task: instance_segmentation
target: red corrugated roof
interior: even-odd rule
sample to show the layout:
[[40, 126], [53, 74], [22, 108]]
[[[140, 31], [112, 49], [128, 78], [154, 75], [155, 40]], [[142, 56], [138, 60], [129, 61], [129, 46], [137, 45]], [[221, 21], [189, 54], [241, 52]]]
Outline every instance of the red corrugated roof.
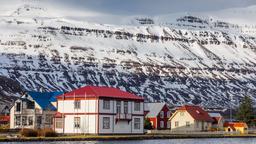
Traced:
[[[65, 98], [72, 98], [76, 97], [77, 98], [92, 98], [96, 97], [97, 98], [101, 97], [112, 98], [127, 99], [140, 100], [144, 100], [144, 98], [133, 94], [128, 92], [123, 91], [117, 88], [108, 87], [102, 86], [86, 86], [74, 90], [64, 94]], [[61, 95], [56, 98], [60, 99], [63, 98], [63, 95]]]
[[246, 123], [242, 122], [225, 122], [224, 125], [224, 127], [248, 127]]
[[188, 112], [195, 120], [202, 121], [213, 122], [213, 120], [206, 111], [204, 111], [201, 107], [197, 106], [185, 105], [177, 109], [180, 110], [184, 110]]
[[0, 122], [9, 122], [10, 120], [10, 116], [0, 116]]
[[58, 112], [55, 113], [55, 118], [60, 118], [65, 117], [62, 113]]

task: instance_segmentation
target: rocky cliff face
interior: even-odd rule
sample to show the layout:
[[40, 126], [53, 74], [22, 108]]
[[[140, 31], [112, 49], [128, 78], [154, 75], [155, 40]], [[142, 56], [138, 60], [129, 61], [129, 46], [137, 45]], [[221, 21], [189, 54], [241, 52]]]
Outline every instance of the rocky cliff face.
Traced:
[[[210, 18], [203, 18], [188, 15], [179, 17], [172, 23], [162, 23], [152, 18], [137, 18], [132, 21], [137, 22], [136, 25], [106, 25], [76, 21], [72, 21], [65, 18], [47, 17], [45, 9], [26, 5], [21, 7], [10, 16], [0, 17], [0, 74], [17, 81], [27, 90], [38, 90], [42, 88], [49, 91], [56, 90], [68, 91], [86, 85], [100, 85], [117, 87], [144, 97], [148, 101], [164, 101], [170, 104], [180, 105], [185, 103], [198, 104], [211, 107], [218, 106], [228, 106], [231, 96], [233, 99], [232, 103], [237, 104], [243, 96], [248, 95], [252, 97], [255, 102], [256, 84], [256, 78], [255, 74], [256, 70], [256, 37], [248, 32], [248, 26], [245, 32], [244, 27], [218, 20], [214, 20]], [[254, 28], [252, 25], [250, 31], [254, 32]]]

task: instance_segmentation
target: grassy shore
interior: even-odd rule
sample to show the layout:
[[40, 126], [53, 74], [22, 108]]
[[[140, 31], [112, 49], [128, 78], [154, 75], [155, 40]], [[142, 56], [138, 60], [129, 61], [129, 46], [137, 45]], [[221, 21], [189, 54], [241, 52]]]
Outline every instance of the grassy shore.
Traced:
[[183, 134], [178, 135], [170, 134], [146, 134], [144, 135], [82, 135], [68, 136], [48, 137], [20, 137], [14, 138], [0, 137], [0, 142], [17, 142], [36, 141], [90, 141], [113, 140], [137, 140], [156, 139], [175, 139], [202, 138], [256, 138], [256, 135], [254, 134], [234, 135], [219, 135], [221, 134], [215, 135], [203, 135], [193, 134], [187, 135]]

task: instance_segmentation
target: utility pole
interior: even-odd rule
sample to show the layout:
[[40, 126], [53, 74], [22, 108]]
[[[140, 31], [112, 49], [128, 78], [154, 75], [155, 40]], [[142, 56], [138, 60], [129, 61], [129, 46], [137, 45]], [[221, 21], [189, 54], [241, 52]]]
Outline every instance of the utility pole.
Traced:
[[231, 123], [233, 121], [232, 116], [232, 95], [231, 94], [229, 95], [230, 101], [230, 117]]

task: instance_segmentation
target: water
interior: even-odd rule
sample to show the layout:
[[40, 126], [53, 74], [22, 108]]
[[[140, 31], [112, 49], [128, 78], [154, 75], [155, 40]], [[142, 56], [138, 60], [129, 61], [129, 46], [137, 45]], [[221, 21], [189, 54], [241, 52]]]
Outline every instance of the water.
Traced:
[[40, 144], [256, 144], [256, 138], [221, 138], [217, 139], [170, 139], [162, 140], [164, 139], [156, 140], [140, 140], [122, 141], [76, 141], [68, 142], [70, 141], [56, 142], [25, 142], [23, 143], [19, 142], [15, 142], [5, 143], [8, 144], [35, 144], [33, 143]]

